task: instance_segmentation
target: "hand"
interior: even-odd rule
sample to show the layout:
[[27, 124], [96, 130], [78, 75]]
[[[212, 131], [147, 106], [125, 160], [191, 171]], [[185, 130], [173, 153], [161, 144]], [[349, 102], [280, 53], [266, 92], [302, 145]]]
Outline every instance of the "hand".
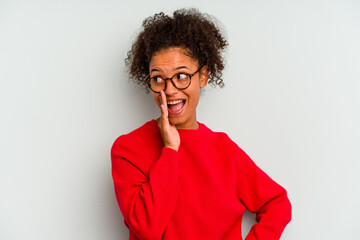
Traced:
[[159, 119], [158, 124], [162, 138], [164, 146], [175, 150], [176, 151], [178, 151], [180, 144], [180, 137], [175, 125], [171, 124], [168, 117], [168, 113], [167, 102], [165, 94], [162, 90], [159, 97], [161, 111], [161, 115]]

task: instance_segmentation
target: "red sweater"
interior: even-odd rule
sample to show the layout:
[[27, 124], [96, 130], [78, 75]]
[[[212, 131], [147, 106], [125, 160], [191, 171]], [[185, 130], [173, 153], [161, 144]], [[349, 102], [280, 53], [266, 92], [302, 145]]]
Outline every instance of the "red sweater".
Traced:
[[226, 239], [231, 240], [242, 239], [241, 232], [242, 216], [246, 209], [257, 214], [255, 219], [258, 223], [253, 226], [245, 240], [260, 239], [268, 240], [279, 239], [283, 230], [291, 218], [291, 206], [285, 190], [261, 170], [255, 164], [225, 133], [211, 131], [203, 124], [199, 123], [200, 127], [196, 130], [179, 130], [181, 142], [178, 152], [172, 149], [163, 147], [161, 136], [156, 121], [152, 120], [130, 133], [119, 137], [114, 143], [111, 152], [113, 177], [116, 197], [126, 225], [129, 229], [130, 235], [130, 240], [140, 239], [191, 240], [215, 240]]

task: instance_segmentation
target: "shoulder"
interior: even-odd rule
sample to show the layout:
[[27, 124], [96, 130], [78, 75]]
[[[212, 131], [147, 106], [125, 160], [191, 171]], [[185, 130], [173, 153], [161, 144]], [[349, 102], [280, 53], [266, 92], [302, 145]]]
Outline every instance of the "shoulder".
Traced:
[[237, 143], [232, 140], [227, 133], [218, 131], [213, 131], [209, 129], [208, 131], [207, 131], [209, 135], [207, 137], [207, 146], [214, 151], [214, 154], [218, 154], [220, 156], [224, 163], [226, 162], [232, 164], [247, 163], [250, 158], [243, 149], [239, 147]]
[[209, 138], [211, 138], [218, 147], [232, 150], [239, 149], [239, 146], [229, 137], [227, 133], [218, 131], [213, 131], [211, 130], [203, 124], [203, 127], [206, 128], [206, 131]]
[[239, 162], [246, 163], [250, 161], [252, 162], [252, 161], [249, 155], [235, 142], [225, 133], [223, 132], [213, 132], [215, 141], [216, 141], [216, 146], [224, 155], [226, 157], [230, 159], [235, 159]]
[[124, 134], [118, 137], [114, 142], [111, 151], [112, 153], [118, 149], [129, 150], [133, 148], [138, 149], [136, 150], [140, 149], [145, 145], [149, 146], [148, 145], [155, 141], [153, 140], [157, 138], [160, 136], [160, 135], [157, 124], [155, 120], [150, 120], [138, 128], [126, 134]]

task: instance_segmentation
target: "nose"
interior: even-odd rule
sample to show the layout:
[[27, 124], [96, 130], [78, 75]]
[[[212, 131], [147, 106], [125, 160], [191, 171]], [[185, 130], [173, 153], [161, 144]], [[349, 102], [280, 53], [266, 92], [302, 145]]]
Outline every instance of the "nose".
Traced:
[[174, 94], [179, 91], [173, 84], [171, 80], [169, 79], [167, 82], [166, 87], [164, 91], [166, 95], [170, 95]]

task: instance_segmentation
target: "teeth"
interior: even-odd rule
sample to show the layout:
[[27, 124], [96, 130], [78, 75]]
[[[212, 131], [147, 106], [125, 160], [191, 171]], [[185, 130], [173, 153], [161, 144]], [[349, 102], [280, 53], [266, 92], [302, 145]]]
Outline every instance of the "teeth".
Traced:
[[170, 105], [172, 105], [177, 104], [183, 101], [184, 100], [178, 100], [174, 101], [172, 101], [166, 102]]

